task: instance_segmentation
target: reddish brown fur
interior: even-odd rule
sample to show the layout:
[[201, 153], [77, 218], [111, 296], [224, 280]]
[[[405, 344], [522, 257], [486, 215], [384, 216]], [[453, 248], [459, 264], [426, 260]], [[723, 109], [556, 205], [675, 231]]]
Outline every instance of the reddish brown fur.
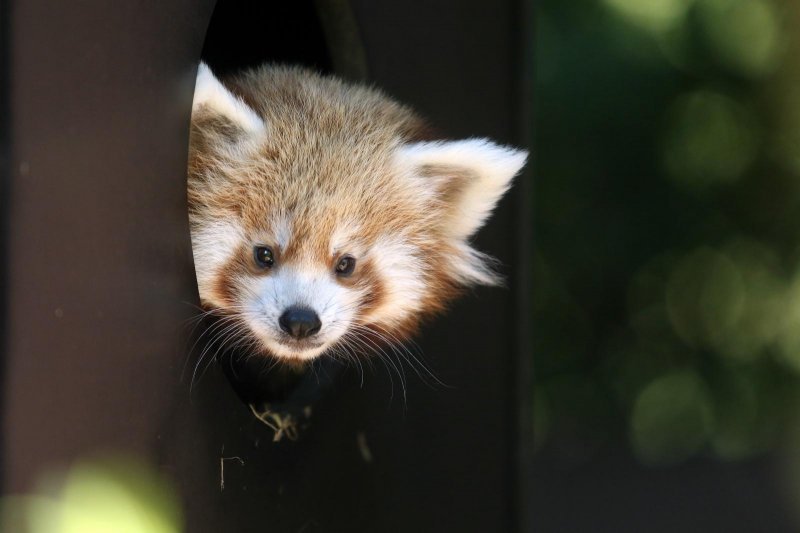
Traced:
[[[438, 202], [422, 202], [396, 170], [393, 157], [400, 144], [430, 138], [432, 130], [410, 109], [393, 101], [375, 89], [348, 85], [332, 77], [322, 77], [297, 68], [263, 67], [228, 80], [225, 85], [251, 107], [266, 123], [266, 135], [235, 149], [230, 147], [243, 133], [237, 125], [204, 106], [194, 110], [189, 163], [189, 198], [193, 232], [199, 232], [212, 221], [233, 221], [241, 229], [245, 242], [214, 274], [214, 283], [208, 287], [203, 301], [212, 307], [236, 304], [245, 278], [271, 274], [253, 268], [251, 242], [272, 246], [281, 265], [325, 265], [332, 270], [344, 249], [331, 254], [332, 238], [344, 227], [357, 228], [357, 235], [348, 235], [347, 245], [367, 251], [385, 235], [401, 236], [425, 262], [419, 273], [425, 287], [418, 311], [388, 324], [363, 322], [361, 326], [388, 329], [400, 339], [412, 334], [423, 317], [441, 311], [447, 302], [459, 293], [462, 284], [448, 259], [460, 253], [446, 237], [443, 223], [460, 184], [470, 176], [453, 176], [458, 170], [437, 168], [423, 169], [431, 187], [441, 192]], [[362, 291], [357, 322], [387, 303], [387, 286], [392, 280], [382, 279], [373, 259], [364, 258], [351, 278], [342, 278], [338, 283]], [[277, 222], [292, 219], [291, 238], [285, 249], [279, 247], [274, 233]], [[454, 178], [442, 183], [433, 176], [445, 173]]]

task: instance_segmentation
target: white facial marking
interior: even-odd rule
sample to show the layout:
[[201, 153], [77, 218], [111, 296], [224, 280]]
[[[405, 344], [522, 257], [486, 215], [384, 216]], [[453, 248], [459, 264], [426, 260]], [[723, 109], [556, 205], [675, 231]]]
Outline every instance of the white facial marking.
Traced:
[[281, 218], [273, 225], [276, 242], [275, 244], [280, 248], [285, 250], [290, 245], [292, 234], [292, 226], [290, 221], [286, 218]]
[[[352, 291], [338, 284], [327, 269], [313, 269], [287, 265], [278, 267], [274, 273], [260, 278], [254, 278], [247, 283], [247, 298], [243, 303], [246, 310], [245, 319], [270, 352], [278, 356], [301, 359], [310, 359], [322, 353], [345, 334], [355, 314], [359, 296]], [[322, 325], [319, 333], [297, 344], [280, 329], [279, 318], [290, 307], [303, 307], [314, 311], [318, 316]]]
[[220, 268], [224, 266], [239, 247], [243, 237], [240, 225], [236, 223], [227, 221], [216, 221], [193, 227], [191, 235], [193, 254], [199, 293], [202, 300], [218, 307], [224, 307], [222, 303], [218, 301], [213, 291], [213, 285]]
[[375, 264], [385, 291], [385, 298], [381, 306], [377, 308], [364, 319], [368, 322], [389, 325], [393, 325], [402, 321], [410, 315], [420, 310], [425, 289], [423, 272], [424, 260], [415, 246], [399, 237], [384, 234], [371, 248], [369, 254]]
[[358, 236], [361, 232], [361, 225], [354, 221], [346, 221], [339, 224], [330, 239], [330, 248], [329, 252], [331, 256], [343, 253], [348, 253], [357, 257], [363, 254], [363, 247], [359, 241]]

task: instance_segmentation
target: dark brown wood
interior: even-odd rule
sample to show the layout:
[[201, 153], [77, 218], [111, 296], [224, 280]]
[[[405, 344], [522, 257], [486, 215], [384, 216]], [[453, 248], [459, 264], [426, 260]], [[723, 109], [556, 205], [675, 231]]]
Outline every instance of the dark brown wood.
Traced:
[[32, 490], [41, 476], [104, 449], [135, 454], [157, 465], [160, 438], [173, 427], [174, 405], [187, 395], [179, 375], [186, 356], [184, 320], [195, 312], [196, 297], [185, 204], [185, 172], [188, 129], [196, 65], [213, 2], [66, 2], [10, 0], [7, 42], [9, 103], [10, 160], [3, 160], [8, 193], [5, 301], [3, 455], [5, 492], [22, 493]]

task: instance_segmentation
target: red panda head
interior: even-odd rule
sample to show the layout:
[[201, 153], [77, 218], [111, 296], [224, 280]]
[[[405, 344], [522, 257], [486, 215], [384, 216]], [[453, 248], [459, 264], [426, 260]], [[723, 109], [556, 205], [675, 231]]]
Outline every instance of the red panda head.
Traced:
[[371, 334], [396, 342], [412, 332], [421, 317], [440, 310], [464, 285], [496, 283], [488, 257], [472, 248], [468, 241], [483, 224], [526, 160], [526, 153], [481, 139], [454, 141], [419, 141], [424, 125], [414, 113], [374, 89], [350, 85], [297, 68], [267, 67], [250, 71], [222, 85], [205, 65], [200, 65], [193, 108], [189, 171], [189, 195], [193, 250], [201, 300], [206, 307], [235, 321], [230, 330], [258, 351], [291, 360], [309, 360]]

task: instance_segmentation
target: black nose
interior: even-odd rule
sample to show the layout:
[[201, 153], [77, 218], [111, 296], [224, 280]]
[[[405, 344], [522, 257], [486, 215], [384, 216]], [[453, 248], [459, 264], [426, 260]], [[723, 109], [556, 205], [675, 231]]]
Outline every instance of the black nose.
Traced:
[[296, 307], [291, 307], [286, 309], [279, 319], [279, 324], [282, 330], [296, 339], [304, 339], [318, 333], [321, 327], [321, 322], [317, 314], [311, 309]]

